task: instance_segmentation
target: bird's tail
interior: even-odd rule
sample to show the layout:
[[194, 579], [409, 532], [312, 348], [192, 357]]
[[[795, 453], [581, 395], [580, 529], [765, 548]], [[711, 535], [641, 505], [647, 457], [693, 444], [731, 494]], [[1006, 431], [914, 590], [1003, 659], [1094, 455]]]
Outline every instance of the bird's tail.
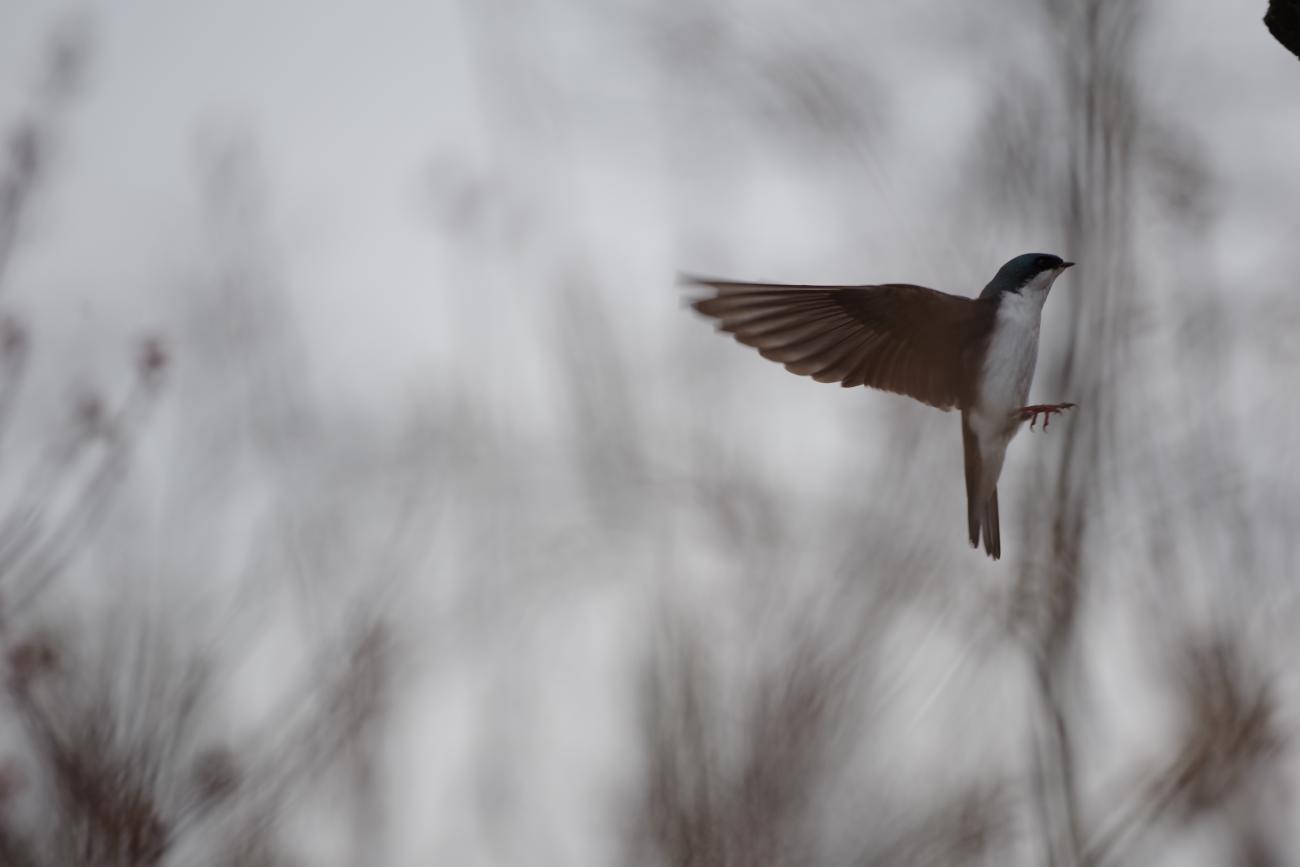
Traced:
[[971, 547], [979, 548], [982, 534], [984, 548], [990, 557], [996, 560], [1001, 556], [999, 512], [996, 488], [981, 510], [976, 499], [972, 497], [968, 499], [968, 528]]
[[974, 548], [978, 548], [980, 543], [981, 530], [980, 525], [981, 516], [980, 511], [977, 506], [977, 502], [968, 491], [968, 529], [970, 545]]
[[964, 411], [962, 417], [963, 453], [967, 501], [969, 541], [972, 547], [979, 548], [981, 514], [979, 493], [981, 470], [981, 459], [976, 439]]
[[1000, 559], [1001, 552], [998, 499], [996, 487], [985, 506], [983, 521], [981, 525], [984, 547], [989, 556], [995, 560]]
[[969, 540], [972, 547], [979, 548], [982, 534], [985, 551], [994, 559], [1000, 559], [1000, 533], [998, 504], [996, 486], [987, 501], [981, 498], [980, 493], [983, 483], [983, 462], [975, 436], [964, 413], [962, 423], [965, 477], [967, 498]]

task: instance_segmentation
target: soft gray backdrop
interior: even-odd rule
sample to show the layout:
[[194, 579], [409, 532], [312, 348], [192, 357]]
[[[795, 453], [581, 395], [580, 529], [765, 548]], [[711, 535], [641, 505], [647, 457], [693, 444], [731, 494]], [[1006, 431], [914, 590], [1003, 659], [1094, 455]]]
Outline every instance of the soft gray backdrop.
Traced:
[[[0, 864], [587, 864], [1296, 863], [1294, 656], [1300, 295], [1300, 64], [1270, 38], [1255, 7], [1206, 2], [651, 0], [55, 4], [7, 0], [0, 12], [0, 121], [12, 142], [0, 167], [0, 419], [0, 630], [9, 672], [0, 733]], [[1014, 442], [1002, 488], [1005, 560], [995, 564], [965, 547], [957, 420], [895, 396], [814, 385], [719, 337], [682, 306], [676, 271], [800, 282], [910, 281], [973, 295], [1002, 262], [1031, 249], [1078, 261], [1048, 301], [1035, 401], [1077, 400], [1080, 409]]]

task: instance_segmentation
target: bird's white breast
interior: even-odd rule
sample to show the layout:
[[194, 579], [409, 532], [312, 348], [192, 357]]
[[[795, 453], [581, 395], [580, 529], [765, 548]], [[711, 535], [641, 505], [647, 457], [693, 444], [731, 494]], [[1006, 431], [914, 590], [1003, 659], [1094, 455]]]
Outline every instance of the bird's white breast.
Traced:
[[1012, 412], [1026, 404], [1036, 364], [1041, 312], [1046, 293], [1006, 293], [1000, 300], [980, 381], [971, 422], [982, 443], [991, 446], [1000, 440], [1003, 448], [1018, 427], [1012, 420]]

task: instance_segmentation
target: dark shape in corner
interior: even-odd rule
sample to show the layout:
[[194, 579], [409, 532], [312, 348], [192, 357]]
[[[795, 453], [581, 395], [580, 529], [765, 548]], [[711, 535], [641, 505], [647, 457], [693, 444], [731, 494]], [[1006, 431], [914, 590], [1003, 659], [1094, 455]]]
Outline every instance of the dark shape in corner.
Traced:
[[1300, 0], [1270, 0], [1268, 8], [1263, 20], [1265, 25], [1276, 40], [1300, 59]]

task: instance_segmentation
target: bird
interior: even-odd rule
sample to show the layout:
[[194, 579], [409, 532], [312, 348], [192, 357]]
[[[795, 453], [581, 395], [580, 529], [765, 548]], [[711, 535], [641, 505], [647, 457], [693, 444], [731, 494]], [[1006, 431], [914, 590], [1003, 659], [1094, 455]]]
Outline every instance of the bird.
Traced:
[[1050, 253], [1025, 253], [1005, 262], [976, 298], [957, 295], [914, 284], [842, 285], [783, 284], [722, 280], [683, 274], [680, 282], [708, 293], [690, 300], [694, 310], [716, 320], [718, 329], [796, 374], [847, 387], [864, 386], [905, 395], [942, 410], [960, 409], [969, 543], [995, 560], [1002, 556], [997, 486], [1008, 445], [1027, 419], [1032, 430], [1040, 415], [1046, 431], [1052, 416], [1077, 406], [1073, 403], [1026, 405], [1037, 362], [1041, 312], [1055, 279], [1075, 264]]

